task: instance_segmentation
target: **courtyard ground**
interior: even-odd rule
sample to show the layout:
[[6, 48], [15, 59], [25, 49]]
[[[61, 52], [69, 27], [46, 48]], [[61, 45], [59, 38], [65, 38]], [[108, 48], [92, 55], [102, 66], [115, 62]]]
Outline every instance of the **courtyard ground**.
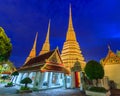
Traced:
[[19, 89], [19, 86], [8, 87], [4, 87], [5, 84], [0, 84], [0, 96], [86, 96], [82, 93], [81, 93], [79, 89], [66, 89], [64, 88], [52, 89], [39, 91], [30, 93], [18, 94], [16, 94], [16, 90]]
[[[21, 87], [17, 86], [9, 87], [5, 87], [4, 88], [5, 84], [0, 84], [0, 96], [87, 96], [83, 93], [79, 91], [81, 90], [77, 89], [67, 89], [63, 88], [53, 89], [43, 90], [31, 93], [17, 94], [16, 95], [16, 90], [17, 90]], [[111, 96], [120, 96], [120, 89], [114, 89], [110, 90], [111, 92]]]

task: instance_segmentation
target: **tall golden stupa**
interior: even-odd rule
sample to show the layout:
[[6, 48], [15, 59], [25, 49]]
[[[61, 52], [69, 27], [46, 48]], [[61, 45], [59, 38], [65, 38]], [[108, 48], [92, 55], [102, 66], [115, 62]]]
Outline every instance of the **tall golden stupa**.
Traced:
[[71, 6], [70, 4], [69, 13], [69, 23], [66, 37], [66, 41], [64, 43], [61, 55], [61, 57], [66, 68], [70, 71], [71, 69], [74, 65], [76, 61], [76, 60], [80, 62], [82, 69], [83, 69], [86, 63], [84, 60], [84, 58], [81, 52], [80, 47], [76, 39], [76, 35], [74, 30], [72, 22], [72, 17]]

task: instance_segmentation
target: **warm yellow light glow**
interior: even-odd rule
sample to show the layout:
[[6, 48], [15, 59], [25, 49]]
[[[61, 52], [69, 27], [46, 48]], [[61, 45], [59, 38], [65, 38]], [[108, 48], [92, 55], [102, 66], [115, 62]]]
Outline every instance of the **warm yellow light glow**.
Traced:
[[69, 13], [70, 11], [69, 16], [69, 22], [68, 29], [66, 37], [66, 41], [64, 43], [62, 51], [61, 57], [66, 68], [70, 71], [71, 69], [74, 65], [76, 61], [76, 59], [80, 62], [82, 69], [84, 68], [85, 64], [84, 58], [82, 54], [81, 55], [81, 51], [78, 43], [76, 39], [76, 34], [75, 34], [72, 22], [72, 19], [71, 6], [70, 7]]

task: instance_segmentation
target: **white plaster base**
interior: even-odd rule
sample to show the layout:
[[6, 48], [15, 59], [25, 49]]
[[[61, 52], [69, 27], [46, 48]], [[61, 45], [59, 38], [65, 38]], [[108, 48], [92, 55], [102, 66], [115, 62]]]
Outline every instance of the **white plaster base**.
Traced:
[[105, 93], [95, 92], [86, 90], [86, 92], [85, 90], [86, 95], [95, 96], [110, 96], [111, 95], [110, 91], [109, 91]]

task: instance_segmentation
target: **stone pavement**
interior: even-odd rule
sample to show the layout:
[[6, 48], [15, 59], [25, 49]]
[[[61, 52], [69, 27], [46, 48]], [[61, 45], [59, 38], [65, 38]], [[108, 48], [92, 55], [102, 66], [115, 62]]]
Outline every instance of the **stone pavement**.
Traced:
[[16, 95], [16, 90], [19, 89], [19, 86], [9, 87], [5, 88], [7, 87], [3, 87], [5, 86], [0, 84], [0, 96], [86, 96], [82, 94], [79, 89], [68, 89], [62, 88], [54, 89], [44, 90], [31, 93], [17, 94]]
[[7, 84], [1, 84], [0, 82], [0, 96], [4, 96], [4, 94], [15, 94], [17, 92], [15, 91], [19, 89], [19, 86], [7, 87], [3, 87]]

